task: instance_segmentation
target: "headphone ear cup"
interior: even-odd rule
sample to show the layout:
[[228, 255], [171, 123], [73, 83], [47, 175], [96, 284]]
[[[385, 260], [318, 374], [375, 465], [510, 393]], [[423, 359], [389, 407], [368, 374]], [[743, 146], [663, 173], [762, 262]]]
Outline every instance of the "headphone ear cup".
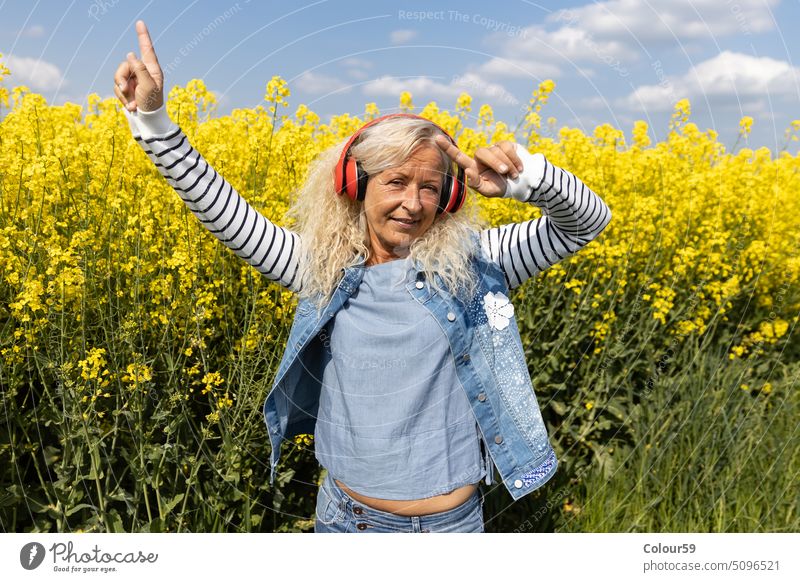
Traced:
[[463, 168], [459, 167], [457, 176], [454, 178], [450, 176], [451, 183], [450, 192], [450, 199], [445, 209], [449, 213], [455, 213], [462, 207], [465, 200], [466, 194], [465, 173]]
[[444, 212], [450, 205], [452, 200], [453, 194], [452, 184], [453, 182], [451, 173], [447, 172], [444, 177], [442, 186], [442, 190], [437, 210], [437, 214]]
[[456, 212], [462, 207], [466, 199], [466, 195], [467, 191], [465, 170], [459, 166], [457, 177], [454, 179], [453, 186], [454, 198], [453, 207], [449, 212]]
[[344, 194], [344, 164], [339, 161], [334, 168], [333, 176], [334, 180], [334, 189], [337, 195], [341, 195]]
[[346, 195], [352, 200], [356, 200], [358, 195], [358, 162], [353, 158], [349, 158], [345, 164], [345, 183], [344, 187]]
[[363, 202], [365, 199], [368, 181], [369, 177], [360, 164], [361, 163], [356, 163], [357, 181], [357, 200]]

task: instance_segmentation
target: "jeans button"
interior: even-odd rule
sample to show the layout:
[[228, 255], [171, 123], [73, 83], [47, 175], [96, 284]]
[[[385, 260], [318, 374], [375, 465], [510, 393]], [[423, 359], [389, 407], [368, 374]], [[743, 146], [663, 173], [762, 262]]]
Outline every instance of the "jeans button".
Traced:
[[367, 527], [368, 526], [364, 523], [358, 523], [356, 527], [360, 530], [365, 530]]
[[478, 400], [482, 402], [486, 400], [486, 396], [485, 393], [481, 392], [478, 396]]
[[501, 435], [497, 435], [494, 440], [497, 444], [501, 444], [503, 442], [503, 438]]
[[353, 512], [358, 515], [359, 515], [363, 514], [363, 510], [361, 507], [356, 506], [355, 508], [354, 506]]

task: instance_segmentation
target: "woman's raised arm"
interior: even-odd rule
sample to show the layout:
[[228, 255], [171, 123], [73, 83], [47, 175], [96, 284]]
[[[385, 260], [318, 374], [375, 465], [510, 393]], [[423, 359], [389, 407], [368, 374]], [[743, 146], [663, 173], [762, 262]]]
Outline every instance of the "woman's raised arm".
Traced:
[[436, 143], [451, 159], [464, 168], [469, 186], [484, 196], [512, 198], [535, 205], [542, 210], [542, 217], [521, 223], [513, 223], [483, 230], [480, 234], [482, 250], [503, 269], [509, 289], [517, 287], [531, 277], [578, 251], [599, 235], [611, 220], [611, 211], [603, 200], [571, 173], [553, 165], [540, 153], [532, 154], [519, 144], [504, 140], [488, 148], [477, 148], [474, 160], [442, 136], [437, 136]]
[[531, 154], [521, 145], [515, 144], [517, 156], [522, 160], [524, 170], [515, 180], [508, 180], [505, 197], [536, 205], [544, 214], [539, 218], [519, 223], [512, 223], [481, 231], [482, 246], [493, 261], [497, 262], [504, 271], [509, 288], [515, 288], [537, 273], [574, 254], [598, 236], [611, 221], [611, 210], [601, 198], [573, 174], [550, 163], [541, 153]]
[[137, 21], [136, 27], [142, 56], [140, 61], [130, 52], [115, 74], [115, 93], [123, 104], [133, 136], [166, 180], [201, 223], [224, 244], [266, 277], [295, 292], [300, 292], [300, 283], [297, 276], [300, 252], [300, 237], [288, 229], [276, 225], [257, 211], [194, 149], [181, 129], [173, 123], [167, 114], [163, 98], [164, 77], [157, 60], [147, 29], [142, 21]]

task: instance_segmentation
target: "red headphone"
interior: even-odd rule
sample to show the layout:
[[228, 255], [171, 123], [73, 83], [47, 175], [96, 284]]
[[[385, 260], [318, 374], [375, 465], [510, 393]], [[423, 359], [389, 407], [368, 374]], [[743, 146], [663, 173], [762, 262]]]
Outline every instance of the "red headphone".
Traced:
[[[354, 133], [345, 145], [339, 160], [334, 169], [334, 185], [336, 193], [340, 195], [347, 195], [351, 200], [363, 201], [366, 193], [367, 183], [369, 177], [356, 159], [349, 155], [349, 151], [353, 143], [362, 131], [382, 120], [393, 117], [408, 117], [427, 121], [436, 127], [455, 145], [458, 145], [448, 133], [434, 122], [413, 114], [403, 113], [397, 113], [379, 117], [367, 123]], [[459, 166], [455, 181], [450, 171], [445, 174], [443, 182], [442, 193], [439, 199], [437, 215], [442, 212], [454, 213], [463, 205], [466, 193], [465, 170]]]

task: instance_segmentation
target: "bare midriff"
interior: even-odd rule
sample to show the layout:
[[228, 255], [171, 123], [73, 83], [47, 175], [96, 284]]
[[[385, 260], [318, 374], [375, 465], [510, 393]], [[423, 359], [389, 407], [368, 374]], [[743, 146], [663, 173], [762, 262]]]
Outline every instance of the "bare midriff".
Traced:
[[416, 500], [394, 500], [375, 498], [359, 494], [353, 491], [338, 480], [334, 480], [339, 487], [349, 496], [365, 505], [378, 510], [405, 516], [419, 516], [446, 511], [457, 507], [467, 501], [478, 487], [478, 483], [465, 485], [447, 493], [427, 498]]

